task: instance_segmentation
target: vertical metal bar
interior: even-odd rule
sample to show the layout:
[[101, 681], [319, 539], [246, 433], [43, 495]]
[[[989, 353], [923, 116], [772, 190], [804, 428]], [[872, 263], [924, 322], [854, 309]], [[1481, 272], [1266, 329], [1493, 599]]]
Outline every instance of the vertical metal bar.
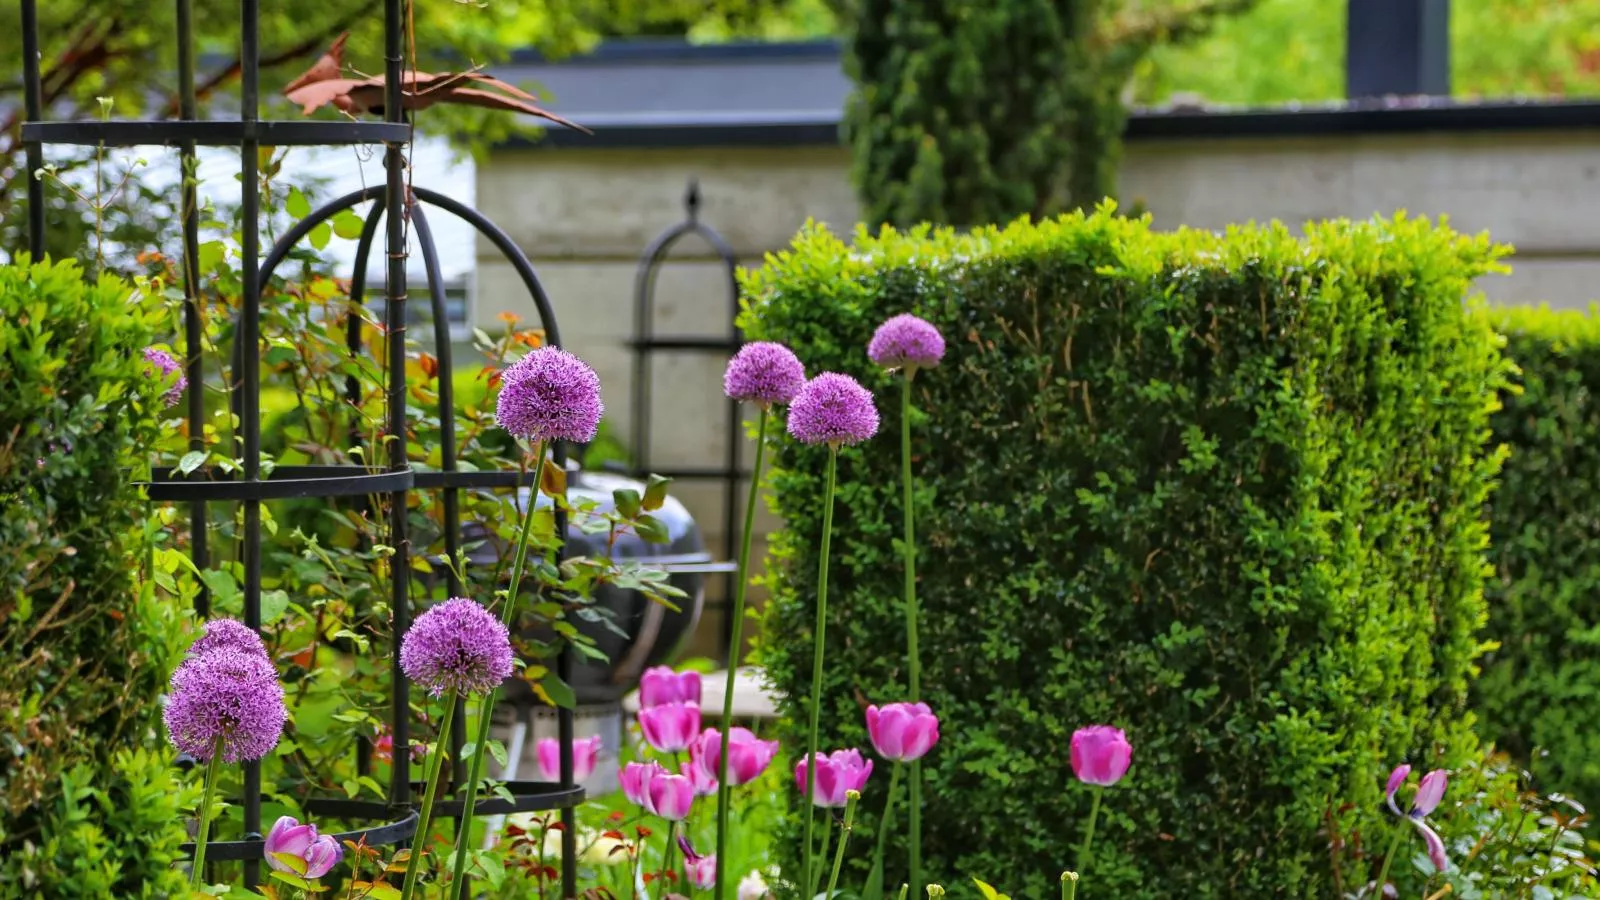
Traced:
[[[246, 482], [259, 480], [260, 434], [259, 398], [260, 388], [260, 289], [258, 277], [260, 257], [258, 160], [259, 144], [254, 126], [259, 117], [259, 25], [258, 0], [241, 0], [241, 119], [244, 137], [240, 152], [241, 178], [241, 230], [242, 322], [237, 339], [240, 345], [241, 428], [243, 432], [243, 477]], [[244, 587], [243, 595], [245, 624], [259, 631], [261, 624], [261, 501], [250, 499], [244, 501], [244, 539], [243, 543]], [[247, 762], [244, 767], [243, 810], [245, 835], [254, 836], [260, 833], [261, 799], [259, 762]], [[259, 860], [249, 860], [244, 863], [245, 886], [252, 889], [259, 883]]]
[[[387, 422], [388, 460], [390, 471], [406, 469], [405, 338], [406, 311], [405, 196], [403, 144], [390, 142], [385, 145], [386, 188], [385, 192], [387, 273], [385, 318], [388, 360]], [[410, 573], [407, 528], [407, 491], [401, 490], [390, 494], [389, 541], [392, 590], [391, 605], [392, 627], [396, 650], [410, 623], [409, 592]], [[391, 665], [392, 690], [393, 778], [391, 801], [397, 804], [410, 804], [409, 747], [409, 686], [399, 664], [399, 652], [394, 652]], [[404, 122], [403, 95], [403, 21], [401, 0], [385, 0], [385, 120], [392, 122]], [[427, 835], [417, 835], [417, 844], [427, 841]]]
[[[723, 543], [725, 560], [735, 560], [740, 549], [737, 535], [741, 534], [739, 521], [740, 453], [742, 440], [743, 406], [737, 399], [727, 400], [725, 464], [723, 482]], [[730, 648], [725, 664], [731, 679], [738, 657], [736, 638], [742, 642], [742, 635], [735, 635], [732, 605], [736, 590], [737, 573], [730, 573], [723, 578], [724, 586], [722, 601], [723, 647]], [[728, 333], [731, 343], [738, 343], [742, 335], [736, 324], [740, 306], [736, 259], [725, 259], [728, 273], [730, 297], [730, 317], [728, 321]], [[752, 473], [752, 479], [760, 473]]]
[[[563, 826], [561, 838], [562, 848], [562, 900], [573, 900], [577, 895], [576, 886], [577, 830], [574, 806], [566, 805], [559, 812]], [[573, 708], [557, 706], [560, 786], [564, 789], [574, 787], [574, 754], [575, 726]], [[574, 657], [571, 641], [563, 643], [557, 659], [557, 675], [565, 683], [570, 685], [573, 679]], [[554, 513], [554, 528], [561, 541], [556, 554], [558, 563], [565, 558], [567, 534], [567, 513], [557, 504]], [[552, 453], [554, 463], [564, 470], [567, 457], [563, 443], [557, 442]], [[547, 333], [552, 333], [553, 326], [547, 326]], [[537, 487], [532, 497], [537, 496]]]
[[[197, 157], [194, 142], [185, 142], [180, 146], [181, 206], [183, 253], [185, 360], [188, 383], [195, 387], [186, 394], [190, 451], [204, 451], [204, 372], [198, 241]], [[176, 16], [178, 35], [179, 117], [187, 122], [197, 119], [192, 9], [191, 0], [176, 0]], [[197, 568], [204, 569], [208, 564], [207, 508], [204, 500], [196, 500], [190, 504], [191, 559]], [[209, 616], [209, 589], [201, 582], [195, 601], [196, 612], [202, 619]]]
[[[43, 115], [42, 86], [36, 0], [22, 0], [21, 7], [23, 50], [25, 116], [28, 121], [40, 121]], [[36, 263], [45, 253], [44, 227], [45, 213], [42, 181], [35, 175], [43, 165], [42, 147], [36, 142], [28, 142], [25, 147], [28, 208], [28, 229], [30, 254]]]

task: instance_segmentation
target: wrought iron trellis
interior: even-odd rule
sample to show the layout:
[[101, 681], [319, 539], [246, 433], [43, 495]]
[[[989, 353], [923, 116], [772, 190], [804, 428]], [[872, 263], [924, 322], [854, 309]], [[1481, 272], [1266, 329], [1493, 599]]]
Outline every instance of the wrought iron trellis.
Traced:
[[[262, 505], [279, 499], [388, 496], [392, 571], [406, 574], [391, 579], [391, 624], [396, 648], [411, 619], [407, 496], [413, 489], [442, 491], [445, 553], [455, 557], [461, 538], [459, 492], [464, 489], [508, 489], [537, 482], [534, 472], [462, 472], [457, 469], [449, 334], [437, 251], [422, 203], [465, 219], [509, 260], [532, 296], [549, 344], [560, 344], [551, 304], [530, 261], [507, 235], [474, 209], [424, 188], [407, 189], [404, 150], [412, 135], [403, 110], [403, 1], [384, 0], [386, 85], [383, 122], [268, 121], [259, 119], [259, 0], [240, 0], [240, 115], [235, 121], [201, 121], [197, 111], [191, 0], [175, 0], [180, 90], [179, 120], [43, 122], [37, 0], [20, 0], [23, 26], [25, 113], [22, 135], [30, 174], [42, 168], [44, 144], [95, 146], [176, 145], [180, 151], [186, 376], [196, 388], [187, 392], [191, 450], [203, 450], [203, 365], [198, 260], [198, 200], [194, 174], [198, 145], [240, 149], [242, 296], [234, 343], [234, 411], [238, 416], [243, 472], [226, 481], [213, 472], [182, 473], [158, 467], [146, 487], [150, 499], [190, 503], [191, 555], [198, 569], [207, 566], [208, 503], [238, 503], [242, 508], [243, 619], [253, 630], [261, 631]], [[350, 297], [353, 310], [364, 302], [366, 269], [380, 220], [386, 224], [385, 332], [388, 454], [380, 472], [363, 465], [278, 466], [264, 478], [260, 464], [260, 297], [278, 265], [316, 226], [363, 202], [372, 202], [360, 236]], [[261, 254], [258, 149], [263, 146], [328, 146], [383, 144], [385, 182], [330, 201], [289, 230], [264, 258]], [[412, 471], [406, 443], [406, 253], [408, 220], [415, 231], [431, 295], [439, 387], [442, 462], [438, 472]], [[308, 814], [383, 823], [337, 836], [374, 846], [406, 844], [416, 836], [415, 783], [410, 774], [409, 687], [395, 652], [391, 654], [390, 732], [396, 748], [385, 802], [311, 797], [303, 804]], [[573, 780], [573, 717], [570, 709], [559, 709], [560, 781], [555, 784], [525, 781], [506, 784], [512, 800], [491, 797], [475, 803], [477, 814], [559, 809], [563, 824], [562, 897], [576, 896], [576, 831], [573, 813], [584, 792]], [[259, 884], [262, 855], [260, 763], [243, 764], [244, 840], [208, 843], [208, 861], [242, 861], [247, 888]], [[34, 258], [44, 256], [45, 216], [42, 182], [28, 179], [28, 236]], [[458, 753], [464, 741], [465, 716], [457, 716], [453, 735], [458, 788], [466, 775]], [[349, 316], [348, 345], [352, 353], [361, 352], [361, 318]], [[459, 818], [465, 805], [460, 801], [438, 803], [438, 815]], [[573, 653], [563, 649], [557, 661], [558, 675], [570, 679]], [[370, 743], [358, 744], [357, 768], [365, 774], [370, 764]], [[195, 605], [200, 616], [210, 615], [209, 595], [202, 587]], [[458, 574], [447, 566], [450, 593], [463, 593]], [[557, 464], [565, 463], [565, 448], [558, 444], [551, 450]], [[556, 511], [557, 534], [567, 533], [563, 513]]]
[[[685, 219], [661, 232], [642, 252], [635, 280], [633, 335], [628, 344], [633, 353], [631, 396], [631, 474], [639, 478], [651, 473], [682, 481], [721, 482], [723, 489], [722, 561], [694, 567], [700, 572], [725, 574], [723, 594], [718, 602], [723, 622], [722, 647], [732, 647], [731, 599], [733, 595], [738, 547], [738, 485], [752, 474], [740, 468], [742, 409], [738, 400], [728, 399], [725, 409], [725, 453], [721, 467], [653, 467], [650, 462], [652, 381], [651, 362], [657, 352], [670, 351], [727, 356], [740, 348], [743, 338], [735, 323], [739, 311], [738, 260], [730, 244], [719, 232], [699, 219], [701, 195], [697, 179], [690, 178], [684, 198]], [[654, 302], [657, 275], [673, 246], [689, 235], [698, 236], [710, 246], [725, 271], [729, 306], [727, 332], [723, 335], [657, 337], [654, 331]], [[731, 670], [736, 660], [723, 660]]]

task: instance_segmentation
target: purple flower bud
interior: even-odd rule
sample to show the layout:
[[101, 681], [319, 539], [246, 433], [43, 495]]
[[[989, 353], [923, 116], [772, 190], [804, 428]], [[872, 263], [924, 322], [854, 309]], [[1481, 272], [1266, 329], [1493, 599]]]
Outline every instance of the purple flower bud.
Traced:
[[886, 368], [905, 368], [911, 372], [919, 368], [932, 368], [939, 363], [945, 353], [945, 340], [934, 325], [914, 315], [902, 314], [886, 320], [875, 332], [869, 344], [868, 355], [873, 362]]
[[712, 890], [715, 884], [717, 860], [716, 855], [702, 856], [696, 852], [687, 835], [679, 833], [678, 844], [684, 855], [686, 872], [690, 884], [697, 890]]
[[752, 342], [744, 345], [729, 362], [724, 374], [724, 387], [726, 395], [737, 400], [754, 402], [765, 406], [790, 403], [805, 383], [804, 367], [795, 354], [784, 345], [771, 342]]
[[431, 608], [416, 619], [403, 637], [400, 655], [401, 667], [407, 676], [437, 697], [450, 692], [462, 695], [487, 694], [513, 673], [513, 655], [507, 628], [479, 604], [467, 598], [452, 598]]
[[1070, 751], [1072, 767], [1077, 778], [1087, 784], [1102, 786], [1114, 785], [1125, 775], [1131, 763], [1132, 748], [1122, 730], [1110, 726], [1098, 725], [1077, 729], [1071, 740]]
[[879, 424], [879, 417], [870, 392], [849, 376], [836, 373], [822, 373], [806, 383], [791, 403], [787, 427], [791, 436], [807, 444], [851, 445], [864, 441], [876, 434]]
[[600, 381], [594, 370], [577, 357], [559, 348], [546, 346], [532, 351], [503, 372], [495, 422], [513, 436], [535, 442], [565, 440], [582, 443], [594, 440], [604, 408], [600, 393]]
[[174, 672], [164, 718], [172, 742], [177, 748], [203, 762], [209, 762], [220, 740], [223, 760], [229, 763], [260, 759], [276, 747], [288, 716], [276, 671], [265, 656], [223, 646], [186, 661]]
[[277, 820], [267, 835], [265, 841], [266, 860], [270, 868], [312, 879], [323, 877], [342, 859], [343, 851], [336, 838], [330, 835], [319, 835], [315, 825], [299, 823], [294, 817], [284, 816]]
[[177, 404], [186, 388], [188, 382], [180, 364], [168, 351], [154, 347], [144, 349], [142, 354], [147, 363], [144, 373], [146, 377], [159, 377], [165, 380], [176, 374], [176, 379], [163, 394], [163, 400], [168, 407]]

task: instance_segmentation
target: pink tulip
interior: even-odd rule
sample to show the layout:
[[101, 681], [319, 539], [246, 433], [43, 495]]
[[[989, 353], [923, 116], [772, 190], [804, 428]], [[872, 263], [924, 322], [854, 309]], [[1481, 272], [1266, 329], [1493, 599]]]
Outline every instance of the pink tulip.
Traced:
[[652, 812], [649, 787], [656, 776], [666, 774], [666, 770], [658, 763], [653, 761], [646, 763], [630, 762], [620, 770], [620, 780], [625, 797], [632, 803]]
[[308, 878], [319, 878], [329, 872], [342, 859], [343, 849], [332, 835], [319, 835], [315, 825], [299, 823], [294, 817], [283, 816], [276, 821], [265, 838], [266, 860], [270, 868]]
[[700, 731], [701, 721], [700, 709], [697, 705], [681, 702], [674, 702], [641, 709], [638, 714], [638, 720], [646, 740], [655, 749], [669, 754], [686, 750]]
[[[731, 786], [739, 786], [751, 782], [761, 774], [770, 763], [779, 749], [779, 742], [759, 740], [750, 730], [740, 727], [733, 727], [729, 734], [728, 780]], [[692, 755], [697, 753], [706, 770], [715, 775], [720, 768], [721, 750], [721, 734], [716, 728], [707, 728], [696, 740], [691, 749]]]
[[[836, 750], [830, 755], [818, 753], [814, 757], [817, 765], [813, 802], [815, 806], [826, 808], [843, 808], [846, 804], [846, 792], [850, 790], [862, 791], [873, 768], [872, 760], [864, 760], [858, 749]], [[797, 787], [801, 794], [805, 795], [808, 769], [807, 761], [803, 759], [796, 766], [795, 774]]]
[[1436, 809], [1442, 800], [1448, 784], [1448, 774], [1443, 770], [1433, 770], [1422, 777], [1413, 804], [1412, 815], [1419, 818], [1428, 816]]
[[1431, 862], [1441, 871], [1447, 868], [1448, 860], [1442, 839], [1424, 820], [1426, 816], [1432, 813], [1442, 800], [1448, 784], [1448, 773], [1443, 770], [1433, 770], [1423, 776], [1409, 809], [1403, 812], [1394, 801], [1401, 786], [1408, 780], [1411, 770], [1410, 765], [1400, 765], [1392, 771], [1385, 786], [1386, 802], [1395, 814], [1406, 818], [1422, 835]]
[[695, 793], [690, 779], [663, 771], [650, 778], [649, 785], [650, 811], [661, 818], [671, 821], [680, 821], [688, 816], [695, 798]]
[[678, 673], [666, 666], [659, 666], [647, 670], [642, 674], [639, 691], [639, 701], [641, 709], [673, 703], [689, 703], [698, 706], [702, 698], [702, 686], [700, 673], [692, 671]]
[[[590, 776], [596, 766], [599, 752], [602, 747], [602, 739], [599, 735], [589, 738], [573, 741], [573, 782], [582, 782]], [[539, 741], [537, 747], [537, 753], [541, 779], [550, 782], [557, 782], [560, 778], [560, 745], [558, 740], [547, 738]]]
[[689, 759], [684, 761], [680, 765], [680, 774], [689, 779], [696, 796], [707, 796], [715, 794], [718, 789], [718, 783], [715, 776], [715, 771], [706, 767], [703, 760], [697, 756], [692, 745]]
[[680, 848], [684, 855], [686, 872], [691, 886], [699, 890], [709, 890], [714, 887], [716, 875], [717, 859], [716, 855], [704, 856], [697, 854], [687, 836], [680, 834], [677, 839]]
[[1114, 785], [1126, 774], [1131, 762], [1132, 748], [1123, 731], [1111, 726], [1098, 725], [1078, 729], [1072, 737], [1070, 747], [1071, 763], [1076, 777], [1084, 783], [1104, 787]]
[[932, 749], [939, 739], [938, 720], [925, 703], [891, 703], [883, 707], [869, 706], [866, 712], [867, 724], [872, 743], [880, 756], [894, 761], [907, 762], [921, 758]]

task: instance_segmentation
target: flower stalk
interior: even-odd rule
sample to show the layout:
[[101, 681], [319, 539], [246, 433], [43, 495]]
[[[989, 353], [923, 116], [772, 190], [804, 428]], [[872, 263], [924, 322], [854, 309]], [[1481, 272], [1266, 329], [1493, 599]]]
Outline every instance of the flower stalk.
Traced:
[[200, 808], [191, 876], [191, 891], [199, 891], [203, 883], [206, 849], [211, 821], [211, 812], [223, 754], [224, 739], [220, 735], [215, 740], [210, 758], [207, 763], [204, 779], [203, 796]]
[[[1105, 788], [1101, 785], [1095, 785], [1090, 814], [1086, 825], [1084, 840], [1080, 851], [1077, 872], [1080, 875], [1088, 869], [1091, 858], [1091, 852], [1098, 817]], [[1075, 895], [1077, 878], [1072, 880], [1072, 889]]]
[[831, 900], [837, 886], [847, 844], [853, 829], [855, 814], [860, 796], [859, 792], [853, 790], [846, 793], [847, 800], [841, 834], [827, 888], [824, 896], [825, 900]]
[[[902, 380], [901, 431], [903, 511], [904, 597], [906, 624], [909, 682], [909, 700], [914, 703], [920, 701], [920, 659], [918, 643], [918, 628], [919, 612], [916, 592], [914, 511], [911, 442], [911, 387], [916, 368], [906, 367]], [[910, 884], [921, 884], [921, 829], [922, 795], [921, 760], [911, 761], [910, 782]]]
[[442, 765], [457, 703], [454, 696], [447, 696], [436, 739], [434, 751], [430, 757], [424, 781], [424, 795], [417, 828], [407, 863], [401, 894], [402, 900], [412, 900], [420, 870], [420, 862], [431, 827], [435, 798], [442, 789], [441, 779]]
[[[819, 751], [819, 737], [822, 677], [823, 673], [828, 585], [828, 573], [837, 467], [838, 442], [830, 442], [825, 474], [825, 484], [817, 595], [810, 711], [806, 759], [814, 759]], [[815, 860], [812, 856], [814, 815], [808, 814], [804, 831], [805, 860], [802, 872], [808, 883], [812, 883]], [[813, 802], [817, 767], [813, 765], [807, 768], [805, 797], [808, 804]]]
[[895, 806], [899, 798], [900, 780], [902, 764], [897, 760], [891, 771], [890, 783], [883, 813], [879, 826], [877, 843], [865, 896], [881, 896], [881, 888], [888, 835], [893, 819]]

